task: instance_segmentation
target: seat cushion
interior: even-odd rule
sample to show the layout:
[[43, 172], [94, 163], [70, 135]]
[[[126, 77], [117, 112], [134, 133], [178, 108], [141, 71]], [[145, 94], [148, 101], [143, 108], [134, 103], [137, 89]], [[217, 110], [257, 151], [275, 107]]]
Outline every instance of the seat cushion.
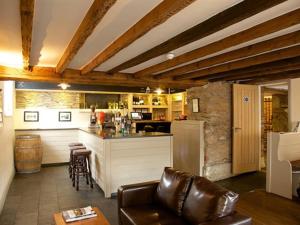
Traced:
[[171, 168], [167, 167], [166, 167], [162, 176], [159, 184], [158, 185], [155, 197], [157, 201], [158, 202], [173, 211], [178, 215], [181, 215], [183, 204], [184, 201], [191, 182], [191, 176], [187, 173], [175, 170]]
[[171, 211], [162, 207], [154, 205], [144, 205], [142, 206], [125, 208], [121, 208], [119, 218], [122, 225], [189, 225], [183, 219], [177, 216]]
[[234, 213], [235, 205], [238, 199], [238, 194], [235, 193], [223, 188], [218, 185], [211, 182], [205, 178], [201, 177], [194, 177], [191, 187], [184, 204], [183, 211], [183, 215], [186, 220], [193, 224], [198, 224], [202, 223], [206, 221], [214, 220]]

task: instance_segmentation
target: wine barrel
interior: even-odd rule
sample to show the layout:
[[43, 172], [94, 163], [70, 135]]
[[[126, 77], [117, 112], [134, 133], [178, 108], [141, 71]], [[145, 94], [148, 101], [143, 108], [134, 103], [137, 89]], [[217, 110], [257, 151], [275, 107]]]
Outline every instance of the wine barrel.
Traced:
[[18, 173], [32, 173], [39, 172], [41, 167], [42, 157], [42, 153], [41, 140], [40, 135], [17, 135], [16, 137], [15, 148], [15, 163], [16, 169]]

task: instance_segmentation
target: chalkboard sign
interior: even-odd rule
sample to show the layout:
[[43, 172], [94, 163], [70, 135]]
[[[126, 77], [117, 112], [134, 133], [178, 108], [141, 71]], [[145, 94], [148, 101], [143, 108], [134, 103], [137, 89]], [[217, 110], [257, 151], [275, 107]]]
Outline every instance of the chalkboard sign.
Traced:
[[120, 94], [96, 94], [86, 93], [85, 96], [85, 104], [86, 108], [90, 108], [91, 105], [95, 105], [97, 109], [108, 109], [108, 103], [110, 103], [114, 102], [119, 103], [120, 99]]

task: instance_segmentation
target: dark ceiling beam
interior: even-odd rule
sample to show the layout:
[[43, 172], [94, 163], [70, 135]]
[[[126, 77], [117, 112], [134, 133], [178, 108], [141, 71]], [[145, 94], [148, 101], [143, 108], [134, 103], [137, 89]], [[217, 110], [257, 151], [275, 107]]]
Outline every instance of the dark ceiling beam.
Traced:
[[163, 23], [172, 16], [195, 1], [196, 0], [165, 0], [152, 10], [145, 16], [133, 26], [118, 38], [110, 45], [87, 64], [81, 68], [83, 75], [91, 71], [109, 59], [120, 51], [128, 46], [136, 40], [148, 32], [155, 27]]
[[267, 75], [257, 78], [250, 79], [242, 81], [241, 81], [238, 83], [245, 84], [259, 84], [271, 81], [274, 82], [272, 81], [286, 80], [290, 79], [299, 78], [300, 76], [300, 70], [295, 70], [293, 71], [289, 71], [283, 72], [276, 74], [271, 75]]
[[232, 51], [228, 52], [209, 58], [193, 63], [183, 66], [154, 76], [158, 79], [165, 78], [174, 77], [174, 76], [187, 73], [191, 71], [195, 71], [203, 69], [209, 67], [239, 59], [260, 54], [266, 52], [294, 45], [300, 43], [300, 31], [295, 32], [291, 33], [264, 41], [251, 45]]
[[210, 55], [226, 49], [255, 39], [264, 36], [287, 28], [300, 23], [300, 9], [296, 9], [296, 10], [262, 23], [248, 29], [207, 45], [183, 54], [178, 56], [171, 60], [168, 60], [144, 69], [134, 74], [136, 77], [140, 77], [147, 76], [151, 75], [160, 71], [166, 70], [184, 63]]
[[32, 67], [31, 71], [27, 70], [2, 66], [0, 66], [0, 80], [28, 81], [38, 81], [59, 83], [62, 82], [82, 84], [105, 85], [125, 86], [138, 87], [145, 87], [149, 86], [152, 87], [175, 88], [189, 88], [195, 86], [200, 86], [206, 83], [201, 81], [197, 82], [188, 80], [183, 82], [178, 82], [170, 80], [159, 81], [150, 79], [138, 79], [133, 77], [132, 74], [119, 73], [113, 74], [108, 74], [104, 72], [93, 71], [84, 76], [81, 75], [80, 70], [67, 69], [61, 74], [56, 72], [55, 67]]
[[87, 39], [92, 33], [95, 28], [113, 5], [117, 1], [115, 0], [94, 0], [94, 1], [77, 30], [64, 52], [56, 67], [56, 72], [60, 73], [64, 71], [79, 50], [84, 44]]
[[192, 80], [203, 80], [216, 81], [229, 79], [234, 77], [241, 76], [248, 74], [253, 74], [261, 72], [268, 71], [274, 69], [278, 69], [291, 67], [298, 66], [300, 62], [300, 57], [293, 57], [295, 58], [290, 58], [276, 61], [248, 67], [240, 69], [236, 69], [231, 71], [218, 73], [205, 76], [199, 78], [195, 78]]
[[109, 71], [110, 72], [122, 71], [123, 70], [132, 67], [156, 57], [162, 55], [205, 37], [241, 21], [263, 11], [281, 3], [286, 0], [264, 0], [256, 1], [254, 5], [252, 0], [245, 0], [221, 12], [201, 23], [189, 29], [170, 39], [147, 51], [117, 66]]
[[274, 51], [247, 58], [212, 67], [205, 69], [200, 70], [198, 71], [185, 74], [174, 77], [174, 80], [182, 80], [189, 79], [198, 78], [212, 74], [213, 74], [230, 71], [232, 70], [244, 68], [251, 66], [258, 65], [283, 59], [297, 57], [295, 56], [300, 56], [300, 45], [296, 45], [298, 46], [294, 46]]
[[20, 6], [21, 26], [22, 45], [23, 65], [24, 69], [28, 69], [30, 65], [30, 58], [32, 42], [32, 29], [33, 25], [34, 7], [35, 0], [20, 0]]

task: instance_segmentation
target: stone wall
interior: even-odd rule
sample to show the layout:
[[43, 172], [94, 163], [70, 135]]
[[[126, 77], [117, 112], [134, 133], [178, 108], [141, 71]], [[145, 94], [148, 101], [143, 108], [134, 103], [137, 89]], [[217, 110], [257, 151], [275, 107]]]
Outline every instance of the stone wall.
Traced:
[[[188, 119], [193, 120], [200, 120], [205, 121], [205, 132], [204, 136], [205, 142], [205, 176], [211, 180], [218, 180], [227, 178], [231, 176], [232, 144], [231, 142], [232, 138], [231, 130], [232, 126], [232, 85], [227, 83], [219, 82], [209, 83], [207, 85], [200, 87], [195, 87], [187, 90], [188, 108], [189, 106], [188, 115]], [[199, 103], [200, 109], [199, 113], [192, 113], [192, 98], [199, 98]]]
[[22, 108], [41, 107], [45, 107], [50, 109], [67, 108], [79, 108], [80, 102], [80, 93], [66, 92], [61, 91], [59, 92], [35, 91], [16, 91], [16, 107], [17, 109]]

